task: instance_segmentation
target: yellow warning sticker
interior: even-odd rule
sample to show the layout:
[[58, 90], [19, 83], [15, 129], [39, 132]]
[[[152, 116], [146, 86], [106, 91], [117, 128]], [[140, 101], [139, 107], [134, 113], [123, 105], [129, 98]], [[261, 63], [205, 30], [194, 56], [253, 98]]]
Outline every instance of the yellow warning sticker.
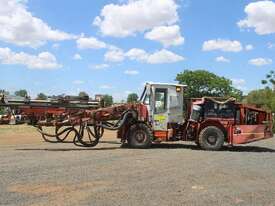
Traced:
[[166, 120], [166, 116], [164, 115], [154, 115], [154, 120], [162, 122]]

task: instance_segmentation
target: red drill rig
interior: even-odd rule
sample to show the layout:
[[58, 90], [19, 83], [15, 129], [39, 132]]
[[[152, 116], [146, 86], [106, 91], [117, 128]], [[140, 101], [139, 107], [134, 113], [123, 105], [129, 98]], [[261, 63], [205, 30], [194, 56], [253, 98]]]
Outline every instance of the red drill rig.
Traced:
[[[87, 99], [82, 99], [67, 97], [45, 101], [41, 101], [25, 99], [20, 101], [10, 100], [2, 96], [0, 106], [8, 107], [10, 111], [9, 120], [16, 119], [15, 113], [20, 115], [21, 121], [26, 122], [36, 127], [46, 141], [51, 142], [63, 142], [72, 133], [74, 137], [73, 143], [79, 146], [92, 147], [97, 145], [105, 129], [112, 130], [117, 130], [117, 137], [120, 138], [122, 143], [127, 143], [134, 148], [146, 148], [150, 147], [152, 143], [166, 141], [193, 141], [204, 150], [218, 150], [225, 144], [242, 144], [273, 137], [272, 128], [272, 114], [256, 107], [237, 103], [234, 98], [225, 99], [207, 97], [185, 101], [184, 96], [185, 85], [175, 84], [151, 83], [147, 83], [141, 96], [139, 103], [131, 104], [123, 104], [105, 108], [100, 108], [99, 102], [91, 102]], [[55, 127], [55, 133], [47, 133], [45, 127]]]

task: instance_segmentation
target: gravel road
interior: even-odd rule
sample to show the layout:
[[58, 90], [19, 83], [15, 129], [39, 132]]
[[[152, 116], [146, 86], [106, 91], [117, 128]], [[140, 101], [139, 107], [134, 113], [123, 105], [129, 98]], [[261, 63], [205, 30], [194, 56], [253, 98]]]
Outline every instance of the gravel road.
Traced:
[[70, 144], [54, 144], [39, 142], [31, 144], [10, 145], [0, 146], [0, 205], [61, 205], [100, 205], [138, 205], [201, 205], [205, 206], [209, 205], [269, 205], [275, 205], [275, 138], [232, 148], [226, 148], [222, 151], [216, 152], [199, 151], [194, 144], [166, 144], [154, 145], [152, 149], [140, 150], [125, 148], [121, 148], [119, 142], [113, 138], [104, 139], [95, 149], [78, 148]]

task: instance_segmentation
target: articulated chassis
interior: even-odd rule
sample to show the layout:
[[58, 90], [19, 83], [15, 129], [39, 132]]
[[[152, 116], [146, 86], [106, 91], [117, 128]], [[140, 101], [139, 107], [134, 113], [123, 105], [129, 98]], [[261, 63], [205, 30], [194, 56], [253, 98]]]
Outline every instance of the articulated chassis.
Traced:
[[[194, 141], [203, 148], [209, 150], [219, 150], [225, 141], [230, 144], [242, 144], [263, 139], [272, 137], [271, 114], [259, 109], [235, 103], [231, 98], [225, 102], [219, 102], [211, 98], [205, 98], [194, 100], [191, 104], [189, 114], [184, 124], [180, 123], [174, 123], [168, 126], [168, 130], [159, 131], [154, 129], [152, 119], [150, 122], [147, 106], [141, 103], [117, 105], [101, 109], [99, 104], [94, 102], [72, 101], [37, 101], [33, 100], [23, 101], [6, 101], [4, 97], [1, 97], [0, 106], [10, 108], [10, 119], [14, 118], [14, 113], [20, 114], [25, 122], [37, 128], [45, 141], [53, 143], [61, 142], [65, 142], [69, 136], [73, 136], [73, 143], [78, 146], [89, 147], [93, 147], [97, 145], [105, 130], [118, 130], [118, 137], [123, 142], [128, 141], [131, 147], [142, 148], [149, 147], [152, 141], [173, 141], [177, 140], [190, 141]], [[212, 111], [217, 105], [223, 105], [221, 109], [230, 112], [221, 115], [220, 112], [216, 113]], [[54, 132], [49, 133], [44, 127], [54, 127]], [[234, 111], [224, 106], [228, 104], [233, 104]], [[235, 115], [236, 112], [240, 114], [238, 119]], [[250, 124], [246, 123], [249, 119], [253, 122]], [[212, 107], [208, 108], [207, 106], [209, 102]], [[211, 104], [217, 104], [215, 107]]]

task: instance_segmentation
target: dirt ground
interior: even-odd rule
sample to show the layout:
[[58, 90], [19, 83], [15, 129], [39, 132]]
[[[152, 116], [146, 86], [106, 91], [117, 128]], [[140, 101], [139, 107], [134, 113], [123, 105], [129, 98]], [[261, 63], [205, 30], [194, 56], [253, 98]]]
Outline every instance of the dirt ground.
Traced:
[[225, 147], [222, 151], [216, 152], [201, 151], [191, 143], [174, 143], [153, 145], [152, 149], [138, 150], [121, 147], [113, 132], [106, 132], [101, 143], [94, 148], [83, 148], [77, 147], [70, 143], [63, 143], [53, 144], [44, 142], [35, 129], [24, 125], [17, 126], [0, 126], [0, 205], [61, 205], [138, 205], [201, 205], [205, 206], [209, 205], [263, 205], [270, 206], [275, 205], [275, 138], [231, 148]]
[[[35, 127], [24, 125], [0, 125], [0, 147], [16, 146], [25, 145], [29, 145], [44, 144], [45, 142], [41, 137], [41, 136], [37, 131]], [[116, 132], [106, 131], [104, 133], [104, 139], [114, 139], [115, 136], [116, 138]], [[49, 133], [54, 133], [52, 128], [48, 128]], [[73, 138], [67, 138], [71, 140]]]

